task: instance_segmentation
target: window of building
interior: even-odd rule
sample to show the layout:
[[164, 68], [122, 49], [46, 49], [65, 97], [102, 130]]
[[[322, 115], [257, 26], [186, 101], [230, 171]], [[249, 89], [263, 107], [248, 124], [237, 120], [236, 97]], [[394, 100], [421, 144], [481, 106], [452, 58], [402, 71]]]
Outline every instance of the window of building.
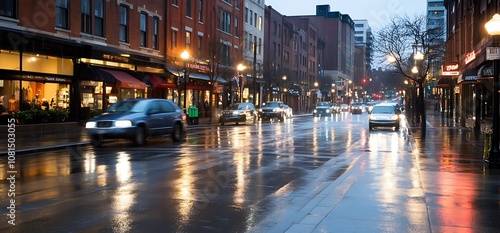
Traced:
[[203, 22], [204, 21], [203, 16], [203, 0], [199, 0], [198, 3], [198, 20], [199, 22]]
[[249, 49], [249, 45], [248, 42], [249, 44], [248, 37], [248, 32], [245, 32], [244, 43], [244, 49], [248, 50]]
[[56, 0], [56, 27], [65, 29], [69, 29], [68, 24], [69, 19], [68, 10], [68, 0]]
[[231, 0], [222, 0], [225, 2], [231, 4]]
[[178, 6], [178, 0], [172, 0], [172, 5]]
[[191, 35], [192, 33], [188, 31], [186, 31], [186, 35], [185, 44], [186, 48], [191, 48]]
[[222, 62], [223, 65], [231, 65], [230, 53], [230, 49], [231, 47], [227, 45], [223, 44], [221, 44], [221, 48]]
[[120, 27], [119, 38], [120, 42], [128, 42], [128, 7], [124, 5], [120, 5]]
[[81, 0], [81, 32], [91, 34], [91, 5], [90, 0]]
[[238, 9], [239, 9], [239, 0], [235, 0], [235, 8]]
[[158, 49], [158, 37], [159, 31], [158, 33], [159, 27], [159, 18], [157, 17], [153, 17], [153, 21], [152, 30], [153, 30], [152, 35], [152, 45], [153, 49]]
[[257, 28], [259, 31], [262, 31], [263, 24], [263, 20], [262, 16], [259, 16], [259, 18]]
[[0, 2], [0, 16], [12, 18], [17, 18], [17, 0], [4, 0]]
[[247, 22], [248, 24], [248, 18], [249, 10], [246, 6], [245, 9], [245, 17], [244, 15], [245, 19], [244, 18], [246, 24]]
[[239, 18], [235, 17], [234, 22], [235, 26], [235, 30], [234, 35], [237, 37], [241, 36], [239, 34], [239, 30], [238, 19]]
[[262, 54], [262, 48], [261, 50], [262, 46], [262, 38], [259, 38], [258, 51], [259, 55]]
[[192, 17], [192, 0], [186, 0], [186, 16], [190, 18]]
[[104, 34], [104, 5], [103, 0], [95, 0], [94, 11], [94, 18], [95, 16], [94, 23], [94, 34], [98, 36], [103, 36]]
[[257, 13], [254, 13], [254, 26], [257, 27], [258, 27], [258, 23], [257, 25], [258, 21]]
[[230, 29], [231, 23], [231, 15], [230, 13], [223, 10], [224, 9], [219, 9], [219, 10], [218, 29], [222, 31], [227, 33], [231, 33], [231, 27]]
[[178, 32], [177, 30], [173, 30], [172, 32], [171, 45], [172, 49], [178, 48], [177, 47], [177, 32]]
[[203, 36], [199, 35], [198, 36], [198, 42], [197, 46], [198, 54], [200, 57], [203, 53], [202, 54], [203, 45], [202, 47], [203, 43]]
[[252, 25], [253, 23], [253, 12], [251, 9], [249, 15], [250, 16], [249, 20], [249, 24]]
[[147, 47], [147, 17], [148, 17], [146, 13], [141, 13], [140, 16], [140, 46], [143, 47]]

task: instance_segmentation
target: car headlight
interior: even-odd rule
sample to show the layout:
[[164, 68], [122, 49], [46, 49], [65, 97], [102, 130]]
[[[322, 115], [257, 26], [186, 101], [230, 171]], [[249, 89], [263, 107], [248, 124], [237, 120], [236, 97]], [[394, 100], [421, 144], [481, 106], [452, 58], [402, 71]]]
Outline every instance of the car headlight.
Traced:
[[397, 120], [398, 119], [398, 115], [392, 115], [391, 118], [391, 120]]
[[259, 112], [262, 112], [262, 109], [258, 109]]
[[117, 120], [119, 121], [115, 121], [115, 126], [118, 127], [130, 127], [132, 126], [132, 122], [128, 120]]
[[94, 122], [90, 121], [92, 122], [87, 122], [85, 127], [88, 128], [95, 128], [96, 126], [96, 122]]
[[375, 120], [378, 118], [376, 116], [372, 115], [370, 115], [369, 119], [371, 120]]
[[328, 109], [327, 108], [326, 113], [330, 113], [330, 110]]
[[240, 114], [239, 111], [233, 111], [232, 114], [235, 115], [239, 115]]
[[313, 112], [316, 113], [317, 113], [317, 109], [314, 109]]

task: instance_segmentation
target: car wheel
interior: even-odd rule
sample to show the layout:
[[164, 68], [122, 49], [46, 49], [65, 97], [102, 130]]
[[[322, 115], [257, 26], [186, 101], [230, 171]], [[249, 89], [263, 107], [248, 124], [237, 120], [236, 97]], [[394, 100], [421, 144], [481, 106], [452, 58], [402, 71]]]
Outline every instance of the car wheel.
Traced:
[[94, 134], [96, 135], [92, 135], [90, 136], [91, 142], [91, 144], [95, 147], [100, 147], [102, 144], [103, 140], [103, 136], [98, 134]]
[[179, 142], [182, 138], [183, 134], [182, 136], [182, 128], [180, 124], [175, 124], [173, 128], [172, 137], [172, 141], [177, 142]]
[[144, 145], [146, 140], [146, 135], [145, 128], [141, 126], [137, 127], [137, 128], [134, 141], [136, 145]]
[[225, 122], [221, 120], [220, 122], [221, 126], [224, 126]]

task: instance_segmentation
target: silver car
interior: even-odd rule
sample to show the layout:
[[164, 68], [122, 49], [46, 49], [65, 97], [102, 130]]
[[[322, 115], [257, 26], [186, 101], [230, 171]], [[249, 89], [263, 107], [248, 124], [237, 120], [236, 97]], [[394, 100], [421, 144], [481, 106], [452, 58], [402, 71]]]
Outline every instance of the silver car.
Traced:
[[400, 116], [401, 112], [399, 108], [395, 105], [391, 103], [382, 103], [374, 106], [371, 113], [369, 117], [369, 129], [372, 130], [376, 127], [394, 127], [396, 131], [400, 129]]
[[86, 130], [92, 144], [97, 147], [101, 145], [104, 140], [109, 139], [132, 139], [138, 145], [143, 145], [148, 137], [168, 135], [171, 135], [173, 141], [180, 141], [183, 136], [187, 126], [186, 116], [180, 108], [170, 100], [160, 99], [132, 99], [128, 100], [121, 100], [113, 104], [102, 114], [89, 120], [86, 124]]

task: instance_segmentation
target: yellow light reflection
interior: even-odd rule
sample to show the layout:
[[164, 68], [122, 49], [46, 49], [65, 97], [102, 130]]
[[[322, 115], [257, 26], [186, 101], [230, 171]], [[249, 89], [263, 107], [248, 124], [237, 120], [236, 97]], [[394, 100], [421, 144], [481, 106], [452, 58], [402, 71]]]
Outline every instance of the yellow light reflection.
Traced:
[[193, 194], [195, 188], [193, 182], [194, 184], [195, 179], [193, 178], [194, 174], [193, 167], [192, 163], [194, 162], [192, 156], [183, 156], [179, 161], [177, 165], [178, 169], [177, 169], [180, 173], [180, 177], [174, 180], [174, 189], [176, 189], [176, 192], [174, 192], [174, 199], [180, 200], [177, 210], [181, 220], [183, 222], [188, 220], [191, 212], [193, 211], [194, 199], [195, 198]]
[[128, 232], [131, 230], [131, 226], [133, 218], [130, 212], [130, 208], [135, 202], [136, 197], [135, 190], [135, 186], [136, 186], [134, 182], [128, 182], [132, 176], [130, 157], [128, 153], [122, 152], [118, 153], [117, 163], [115, 167], [116, 169], [116, 177], [118, 181], [122, 183], [118, 187], [113, 197], [112, 207], [114, 211], [113, 222], [113, 228], [115, 232]]

